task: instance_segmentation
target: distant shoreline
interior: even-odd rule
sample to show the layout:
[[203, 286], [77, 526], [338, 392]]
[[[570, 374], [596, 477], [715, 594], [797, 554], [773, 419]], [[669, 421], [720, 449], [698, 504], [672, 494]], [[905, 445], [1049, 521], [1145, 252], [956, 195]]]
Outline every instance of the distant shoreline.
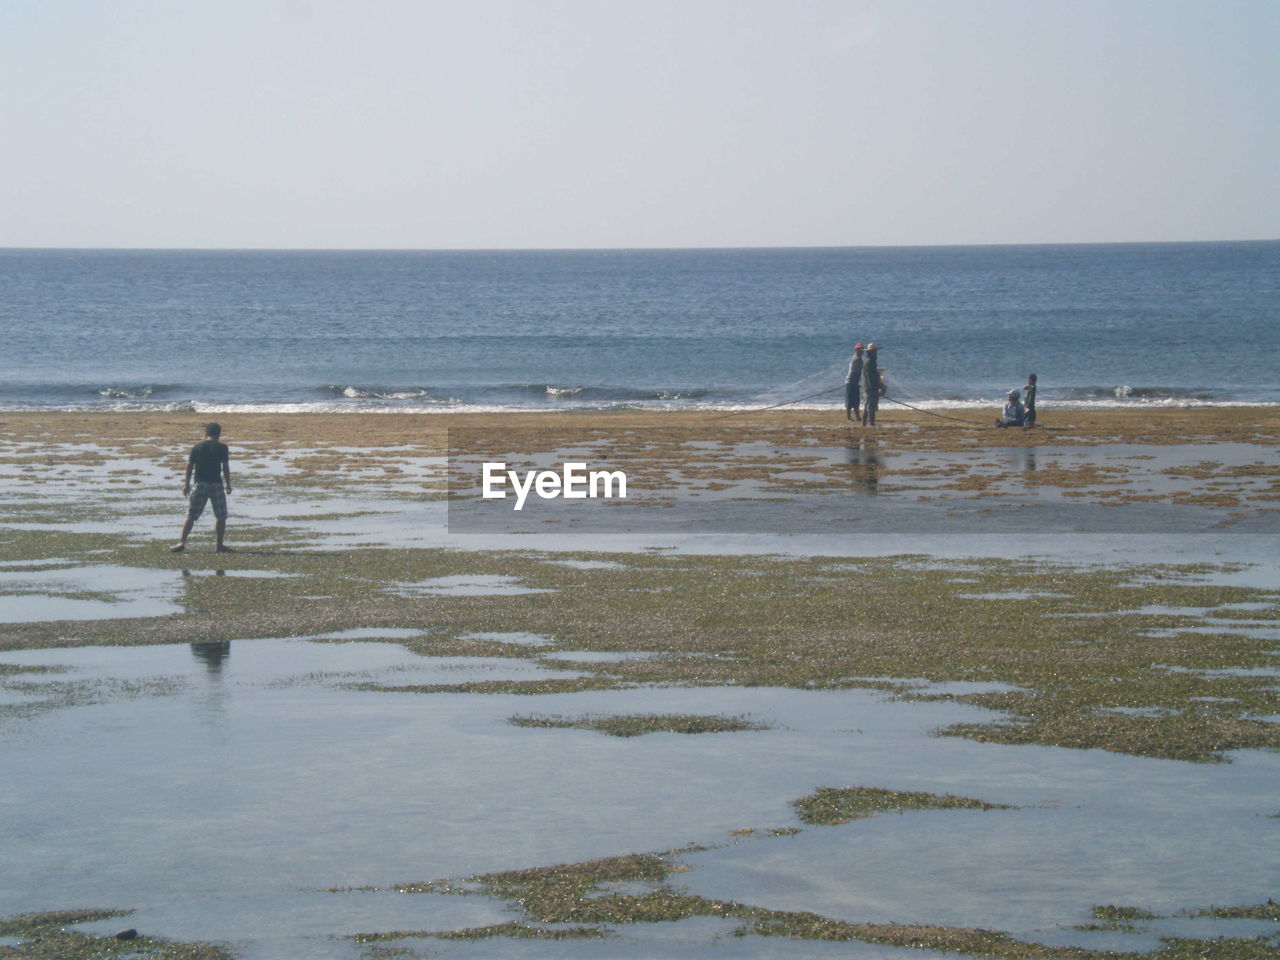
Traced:
[[390, 254], [479, 253], [621, 253], [707, 251], [851, 250], [862, 249], [874, 250], [979, 248], [1169, 246], [1188, 244], [1245, 244], [1280, 243], [1280, 237], [1230, 238], [1161, 240], [1053, 240], [964, 243], [913, 243], [787, 244], [779, 245], [757, 244], [734, 246], [712, 245], [682, 246], [594, 247], [245, 247], [234, 246], [216, 247], [181, 246], [177, 247], [21, 246], [0, 246], [0, 253], [63, 252], [96, 253], [238, 253], [340, 254], [361, 253]]
[[992, 425], [999, 411], [993, 407], [945, 416], [881, 405], [878, 427], [865, 427], [845, 421], [842, 410], [779, 409], [763, 411], [572, 411], [507, 412], [365, 413], [258, 412], [237, 413], [125, 411], [0, 411], [0, 423], [11, 439], [28, 443], [150, 440], [183, 445], [201, 432], [201, 425], [217, 415], [228, 442], [330, 443], [372, 448], [406, 444], [444, 449], [450, 429], [496, 429], [521, 434], [597, 431], [604, 435], [635, 430], [670, 430], [679, 435], [709, 435], [728, 442], [747, 442], [766, 432], [773, 439], [791, 434], [810, 442], [837, 443], [853, 438], [917, 447], [988, 447], [1111, 444], [1160, 444], [1230, 442], [1280, 445], [1280, 406], [1249, 406], [1150, 408], [1128, 410], [1042, 407], [1038, 426], [1030, 430], [998, 430]]
[[[614, 417], [685, 416], [710, 418], [759, 414], [776, 410], [814, 414], [841, 413], [843, 398], [833, 389], [827, 401], [732, 403], [697, 405], [674, 402], [665, 406], [624, 403], [600, 404], [567, 401], [563, 407], [493, 403], [451, 403], [442, 401], [427, 405], [379, 403], [375, 400], [316, 402], [296, 401], [224, 402], [182, 401], [147, 403], [123, 399], [117, 406], [110, 403], [37, 406], [0, 405], [0, 416], [136, 416], [159, 417], [264, 416], [407, 417], [600, 416]], [[1280, 401], [1165, 397], [1158, 396], [1079, 399], [1041, 399], [1040, 409], [1073, 418], [1092, 413], [1153, 416], [1192, 411], [1280, 410]], [[882, 409], [906, 416], [939, 414], [966, 417], [998, 412], [1004, 400], [995, 398], [964, 400], [915, 398], [900, 402], [892, 394], [882, 402]]]

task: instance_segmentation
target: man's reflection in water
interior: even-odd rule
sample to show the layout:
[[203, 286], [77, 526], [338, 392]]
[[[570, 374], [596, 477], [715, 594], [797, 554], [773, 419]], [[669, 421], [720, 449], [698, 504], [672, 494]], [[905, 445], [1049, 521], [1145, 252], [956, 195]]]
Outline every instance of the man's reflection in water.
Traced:
[[860, 439], [855, 443], [851, 442], [846, 452], [852, 481], [855, 488], [861, 488], [861, 492], [874, 495], [878, 492], [879, 474], [882, 468], [882, 463], [878, 453], [878, 448], [875, 440]]
[[190, 643], [191, 650], [195, 657], [204, 662], [208, 673], [215, 675], [221, 674], [223, 661], [229, 657], [231, 649], [231, 641], [217, 641], [195, 642]]
[[1036, 454], [1035, 448], [1021, 448], [1015, 455], [1016, 460], [1019, 461], [1017, 465], [1023, 472], [1033, 472], [1037, 471]]

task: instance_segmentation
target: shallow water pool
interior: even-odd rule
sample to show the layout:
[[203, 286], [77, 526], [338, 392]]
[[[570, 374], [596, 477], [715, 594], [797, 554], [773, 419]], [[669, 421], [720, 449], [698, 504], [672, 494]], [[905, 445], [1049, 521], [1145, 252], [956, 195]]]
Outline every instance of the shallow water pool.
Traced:
[[[21, 674], [21, 700], [40, 703], [39, 686], [76, 691], [31, 710], [0, 707], [0, 796], [10, 868], [0, 879], [0, 914], [70, 907], [137, 907], [135, 916], [96, 927], [231, 942], [247, 957], [351, 957], [352, 945], [329, 938], [372, 929], [446, 929], [511, 920], [511, 907], [485, 898], [394, 894], [394, 884], [701, 844], [709, 849], [681, 856], [692, 869], [672, 882], [706, 896], [850, 919], [985, 925], [1028, 935], [1070, 938], [1093, 904], [1121, 902], [1156, 910], [1258, 901], [1280, 881], [1280, 755], [1241, 752], [1231, 764], [1200, 765], [1040, 747], [1012, 747], [930, 736], [937, 727], [991, 716], [976, 708], [949, 702], [908, 702], [865, 690], [811, 691], [769, 688], [648, 688], [540, 696], [386, 693], [359, 686], [575, 676], [523, 658], [421, 658], [392, 643], [329, 641], [257, 640], [127, 648], [53, 649], [2, 654], [0, 663], [64, 670]], [[801, 826], [790, 803], [822, 786], [858, 786], [957, 794], [1015, 806], [1010, 810], [909, 811], [829, 826]], [[661, 733], [621, 739], [581, 729], [516, 728], [507, 721], [530, 711], [567, 716], [612, 713], [751, 714], [771, 729], [695, 736]], [[637, 946], [659, 930], [625, 929], [619, 941], [566, 947], [565, 956], [828, 956], [826, 947], [749, 939], [742, 953], [722, 954], [706, 924], [687, 926], [656, 954]], [[432, 956], [546, 956], [522, 944], [429, 942]], [[882, 956], [887, 949], [844, 944], [845, 955]], [[798, 826], [795, 836], [769, 836], [771, 829]], [[339, 895], [328, 888], [378, 888]]]

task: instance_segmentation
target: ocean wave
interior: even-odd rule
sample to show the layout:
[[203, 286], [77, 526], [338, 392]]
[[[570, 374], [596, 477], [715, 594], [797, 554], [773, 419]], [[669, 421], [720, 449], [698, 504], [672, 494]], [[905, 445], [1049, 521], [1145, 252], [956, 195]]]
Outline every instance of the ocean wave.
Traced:
[[[289, 401], [208, 401], [186, 400], [158, 401], [122, 400], [41, 404], [0, 402], [0, 412], [142, 412], [248, 414], [328, 413], [337, 414], [377, 413], [396, 414], [505, 413], [533, 413], [557, 410], [601, 411], [624, 410], [720, 413], [769, 409], [773, 404], [722, 399], [697, 402], [681, 400], [653, 400], [646, 402], [599, 401], [560, 405], [478, 401], [426, 402], [336, 398], [329, 400]], [[1195, 400], [1164, 398], [1117, 399], [1113, 396], [1090, 399], [1041, 399], [1037, 406], [1042, 418], [1057, 410], [1092, 409], [1280, 407], [1280, 401], [1227, 399]], [[905, 402], [922, 410], [999, 411], [1004, 398], [954, 399], [922, 399], [913, 396]], [[829, 413], [842, 410], [842, 401], [808, 400], [784, 405], [783, 409]], [[881, 400], [881, 416], [890, 416], [898, 406], [891, 395]]]
[[374, 387], [364, 387], [352, 385], [326, 385], [321, 391], [350, 400], [413, 401], [436, 404], [458, 403], [458, 398], [438, 396], [425, 388], [411, 388], [405, 389]]
[[708, 389], [680, 388], [647, 389], [609, 385], [586, 385], [535, 383], [523, 383], [476, 389], [478, 393], [496, 396], [511, 395], [560, 401], [631, 402], [698, 400], [712, 396], [714, 392]]
[[198, 404], [192, 400], [151, 401], [138, 399], [105, 399], [99, 402], [85, 401], [73, 401], [69, 402], [49, 401], [37, 403], [31, 402], [0, 402], [0, 410], [16, 412], [22, 411], [41, 412], [196, 412]]
[[20, 381], [0, 383], [0, 395], [18, 399], [13, 402], [20, 403], [28, 400], [35, 404], [61, 401], [66, 403], [87, 402], [83, 398], [96, 396], [108, 400], [146, 400], [182, 389], [182, 385], [167, 383], [129, 383], [59, 382], [32, 383]]
[[[842, 407], [843, 395], [838, 386], [814, 396], [791, 386], [782, 390], [754, 392], [744, 388], [675, 388], [557, 383], [478, 384], [432, 388], [341, 381], [301, 389], [262, 384], [238, 391], [187, 386], [182, 388], [165, 384], [57, 385], [57, 389], [37, 390], [0, 387], [0, 410], [45, 410], [191, 413], [243, 412], [394, 413], [588, 411], [720, 411], [761, 410], [775, 406], [821, 411]], [[1080, 408], [1117, 409], [1176, 407], [1280, 406], [1280, 391], [1237, 393], [1235, 388], [1215, 391], [1192, 387], [1126, 386], [1061, 386], [1040, 391], [1040, 410]], [[901, 385], [892, 382], [881, 409], [892, 410], [901, 402], [926, 410], [999, 410], [1005, 399], [991, 385], [947, 386], [932, 384]]]
[[571, 397], [578, 396], [585, 389], [583, 386], [563, 387], [551, 385], [547, 385], [544, 392], [549, 396], [554, 397]]
[[97, 391], [98, 395], [108, 399], [148, 399], [154, 394], [154, 388], [150, 386], [140, 387], [106, 387]]
[[1196, 388], [1165, 386], [1135, 386], [1123, 384], [1115, 386], [1092, 386], [1069, 388], [1065, 391], [1068, 399], [1079, 400], [1113, 399], [1118, 400], [1209, 400], [1218, 399], [1217, 394], [1206, 388]]

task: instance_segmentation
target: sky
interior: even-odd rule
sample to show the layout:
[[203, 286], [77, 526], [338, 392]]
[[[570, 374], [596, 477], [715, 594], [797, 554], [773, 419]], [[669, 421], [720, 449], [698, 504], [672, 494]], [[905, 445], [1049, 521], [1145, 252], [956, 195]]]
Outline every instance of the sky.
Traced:
[[0, 247], [455, 249], [800, 246], [1271, 239], [1280, 233], [1280, 0], [361, 0], [0, 0]]

